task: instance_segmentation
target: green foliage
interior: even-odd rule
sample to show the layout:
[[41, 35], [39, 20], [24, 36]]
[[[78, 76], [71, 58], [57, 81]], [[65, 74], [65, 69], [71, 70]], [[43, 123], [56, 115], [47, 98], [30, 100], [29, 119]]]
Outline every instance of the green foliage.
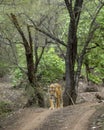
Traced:
[[[90, 74], [89, 75], [89, 79], [95, 83], [97, 84], [102, 83], [102, 81], [104, 78], [104, 53], [103, 55], [104, 51], [99, 47], [97, 47], [93, 49], [88, 53], [86, 54], [85, 59], [86, 59], [90, 69], [91, 68], [92, 68]], [[100, 51], [100, 56], [99, 54]]]
[[[50, 49], [45, 52], [40, 62], [37, 74], [37, 79], [41, 74], [41, 79], [39, 79], [39, 82], [43, 83], [47, 83], [59, 80], [60, 79], [62, 79], [65, 69], [65, 65], [63, 60], [57, 55], [57, 51], [56, 53], [55, 50], [52, 46]], [[11, 75], [12, 73], [13, 84], [14, 86], [20, 83], [24, 76], [25, 77], [26, 77], [22, 71], [17, 67], [16, 66], [13, 70], [12, 68]], [[20, 65], [22, 66], [26, 66], [26, 63], [24, 55], [23, 57], [24, 53], [23, 48], [19, 46], [17, 48], [18, 56], [18, 60]], [[30, 92], [28, 93], [33, 93], [33, 91], [30, 86], [28, 91]], [[28, 94], [30, 95], [32, 94]]]
[[2, 77], [8, 73], [9, 72], [7, 64], [1, 60], [0, 63], [0, 77]]
[[94, 74], [91, 74], [90, 72], [89, 77], [90, 81], [92, 81], [94, 83], [98, 84], [102, 82], [103, 81], [99, 78], [100, 77]]
[[[103, 18], [104, 14], [104, 9], [102, 9], [99, 14], [97, 18], [97, 22], [100, 26], [100, 28], [95, 32], [94, 37], [92, 41], [89, 46], [89, 48], [93, 48], [93, 49], [92, 49], [88, 52], [87, 57], [89, 64], [90, 67], [93, 68], [94, 68], [91, 72], [89, 76], [89, 79], [95, 83], [100, 84], [98, 83], [102, 83], [102, 81], [104, 78], [104, 30], [103, 32], [104, 24], [104, 16]], [[94, 48], [92, 47], [96, 47]]]
[[62, 79], [63, 74], [65, 69], [65, 65], [63, 60], [57, 55], [54, 48], [52, 47], [48, 50], [46, 51], [48, 52], [45, 52], [43, 57], [41, 61], [39, 66], [38, 75], [39, 75], [43, 76], [41, 77], [41, 81], [39, 81], [45, 83], [54, 82], [58, 80], [58, 79]]
[[0, 116], [4, 116], [13, 110], [10, 108], [10, 104], [6, 102], [2, 101], [0, 103]]
[[102, 7], [102, 11], [101, 9], [99, 16], [97, 17], [97, 21], [100, 25], [104, 27], [104, 16], [103, 18], [104, 14], [104, 9]]
[[[90, 73], [88, 76], [89, 80], [90, 80], [95, 83], [100, 84], [98, 83], [102, 83], [102, 81], [104, 78], [104, 50], [103, 52], [104, 44], [104, 30], [103, 32], [104, 24], [104, 10], [102, 7], [102, 9], [97, 17], [96, 22], [99, 26], [100, 24], [100, 28], [96, 30], [96, 33], [95, 31], [93, 38], [92, 36], [92, 41], [90, 43], [88, 47], [89, 49], [85, 52], [87, 52], [84, 58], [84, 61], [87, 60], [87, 65], [88, 63], [91, 72]], [[90, 14], [89, 16], [89, 12], [91, 12], [92, 16], [94, 16], [96, 11], [96, 4], [98, 4], [98, 1], [95, 1], [95, 3], [93, 3], [93, 9], [91, 5], [91, 3], [94, 1], [90, 1], [86, 3], [86, 8], [89, 7], [89, 9], [87, 10], [83, 10], [83, 12], [82, 12], [79, 24], [78, 31], [78, 36], [79, 40], [78, 45], [78, 54], [80, 54], [82, 50], [83, 46], [88, 35], [89, 30], [91, 21], [92, 21], [91, 16]], [[86, 74], [84, 70], [85, 68], [82, 67], [82, 75], [86, 76]]]
[[[6, 51], [9, 51], [9, 48], [4, 45], [5, 46], [1, 45], [0, 46], [0, 77], [2, 77], [8, 73], [9, 71], [9, 67], [8, 69], [10, 62], [11, 61], [7, 59], [9, 59], [9, 55], [7, 55]], [[9, 54], [10, 54], [10, 53], [9, 52]]]
[[25, 77], [26, 79], [25, 73], [20, 69], [22, 68], [25, 72], [26, 68], [26, 61], [24, 49], [22, 45], [21, 44], [17, 44], [16, 47], [16, 54], [15, 54], [17, 59], [15, 59], [17, 63], [18, 61], [18, 65], [16, 67], [15, 64], [11, 70], [12, 79], [13, 83], [14, 86], [20, 83], [23, 78]]
[[13, 85], [18, 85], [16, 84], [20, 83], [21, 80], [23, 76], [23, 74], [19, 68], [15, 68], [15, 69], [11, 71], [12, 77]]

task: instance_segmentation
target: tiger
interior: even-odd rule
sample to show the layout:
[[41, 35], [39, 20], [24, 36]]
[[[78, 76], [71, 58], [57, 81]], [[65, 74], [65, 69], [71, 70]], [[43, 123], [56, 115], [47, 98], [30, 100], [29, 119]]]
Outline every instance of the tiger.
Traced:
[[50, 108], [48, 109], [52, 109], [51, 110], [55, 108], [61, 108], [62, 100], [62, 86], [61, 85], [57, 83], [54, 83], [50, 85], [49, 88], [49, 98]]

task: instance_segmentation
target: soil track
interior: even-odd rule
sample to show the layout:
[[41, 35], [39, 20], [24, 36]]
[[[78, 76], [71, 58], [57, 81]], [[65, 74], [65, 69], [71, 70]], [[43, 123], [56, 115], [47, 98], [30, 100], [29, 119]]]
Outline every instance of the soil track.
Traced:
[[0, 129], [1, 130], [88, 130], [88, 125], [90, 117], [97, 111], [95, 110], [104, 104], [94, 103], [85, 103], [83, 104], [82, 104], [71, 106], [64, 108], [62, 108], [58, 110], [52, 110], [37, 108], [30, 108], [22, 110], [19, 112], [15, 113], [15, 115], [10, 118], [12, 119], [9, 119], [9, 122], [5, 122], [4, 124], [5, 128]]
[[80, 103], [80, 105], [70, 106], [60, 110], [57, 110], [50, 115], [45, 121], [43, 125], [39, 128], [35, 129], [36, 130], [87, 130], [88, 126], [88, 121], [91, 116], [95, 112], [97, 107], [99, 106], [98, 103], [90, 104], [92, 103], [85, 103], [81, 105]]
[[[12, 86], [5, 82], [1, 83], [0, 84], [0, 101], [9, 101], [11, 104], [11, 102], [14, 104], [16, 103], [16, 108], [19, 106], [19, 110], [12, 113], [6, 118], [0, 120], [0, 130], [89, 130], [88, 125], [92, 118], [91, 118], [96, 112], [96, 110], [100, 110], [99, 108], [103, 106], [104, 108], [104, 103], [98, 103], [97, 104], [96, 100], [92, 100], [92, 102], [90, 101], [89, 103], [87, 102], [84, 103], [71, 106], [70, 106], [56, 110], [52, 110], [40, 108], [34, 108], [36, 107], [30, 108], [20, 109], [22, 105], [19, 105], [23, 103], [21, 102], [26, 102], [24, 101], [24, 97], [22, 97], [23, 93], [23, 91], [19, 90], [15, 90], [10, 87]], [[84, 95], [84, 99], [86, 98], [89, 102], [89, 98], [93, 95], [95, 95], [95, 93], [86, 93], [87, 95]], [[102, 91], [102, 95], [103, 93], [104, 91]], [[96, 102], [96, 103], [92, 103], [95, 102]], [[89, 95], [87, 94], [91, 94]], [[96, 96], [92, 96], [94, 97]], [[83, 95], [82, 96], [83, 98]], [[18, 105], [17, 104], [18, 102]]]

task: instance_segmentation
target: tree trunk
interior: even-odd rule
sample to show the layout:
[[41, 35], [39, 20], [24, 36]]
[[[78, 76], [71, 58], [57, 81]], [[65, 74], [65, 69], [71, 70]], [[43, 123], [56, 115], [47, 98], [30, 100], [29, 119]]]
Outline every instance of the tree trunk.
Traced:
[[26, 60], [27, 64], [27, 75], [29, 82], [31, 86], [34, 90], [34, 94], [30, 95], [30, 97], [27, 102], [25, 106], [31, 106], [33, 104], [37, 104], [37, 102], [39, 106], [44, 106], [44, 99], [40, 91], [39, 92], [39, 87], [40, 87], [37, 82], [36, 80], [35, 73], [35, 69], [33, 57], [33, 46], [32, 39], [31, 35], [30, 26], [27, 25], [27, 28], [29, 39], [28, 41], [27, 38], [26, 38], [24, 33], [19, 24], [17, 19], [15, 15], [11, 13], [11, 19], [13, 23], [20, 35], [23, 41], [23, 45], [25, 49]]
[[77, 29], [79, 21], [81, 10], [83, 2], [83, 0], [76, 0], [74, 5], [74, 9], [73, 10], [73, 5], [72, 0], [70, 0], [70, 2], [67, 0], [65, 0], [65, 2], [67, 9], [69, 13], [70, 19], [69, 27], [68, 36], [67, 48], [66, 55], [66, 82], [65, 88], [63, 96], [63, 105], [66, 106], [73, 104], [75, 104], [77, 96], [76, 84], [75, 75], [74, 66], [75, 68], [75, 63], [77, 52]]
[[30, 53], [26, 53], [26, 58], [27, 64], [28, 74], [27, 72], [28, 79], [30, 83], [30, 84], [34, 84], [35, 86], [35, 81], [36, 81], [35, 77], [34, 68], [33, 56], [34, 55]]
[[75, 62], [77, 51], [77, 40], [75, 28], [73, 25], [73, 21], [71, 21], [70, 24], [69, 28], [68, 41], [68, 45], [66, 55], [66, 61], [65, 59], [66, 67], [66, 81], [65, 90], [63, 96], [63, 105], [66, 106], [70, 105], [75, 103], [77, 95], [76, 94], [75, 86], [74, 73], [74, 68]]

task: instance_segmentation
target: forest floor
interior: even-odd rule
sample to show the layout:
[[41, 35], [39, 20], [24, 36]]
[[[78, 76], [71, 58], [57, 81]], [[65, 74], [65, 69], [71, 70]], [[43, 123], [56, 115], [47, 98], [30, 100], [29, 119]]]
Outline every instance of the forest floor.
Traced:
[[[96, 92], [82, 92], [82, 89], [79, 90], [80, 93], [78, 97], [78, 104], [71, 106], [70, 106], [63, 108], [58, 109], [50, 110], [47, 108], [38, 108], [34, 107], [28, 108], [24, 108], [24, 109], [21, 107], [26, 100], [22, 89], [13, 89], [9, 83], [7, 82], [1, 82], [0, 85], [0, 101], [8, 101], [12, 106], [14, 110], [15, 111], [10, 112], [10, 114], [5, 117], [0, 118], [0, 130], [104, 130], [104, 104], [103, 102], [99, 103], [98, 102], [95, 97], [95, 94]], [[103, 94], [104, 94], [104, 88], [101, 88], [103, 89], [99, 92], [96, 93]], [[86, 85], [84, 83], [82, 87]]]

